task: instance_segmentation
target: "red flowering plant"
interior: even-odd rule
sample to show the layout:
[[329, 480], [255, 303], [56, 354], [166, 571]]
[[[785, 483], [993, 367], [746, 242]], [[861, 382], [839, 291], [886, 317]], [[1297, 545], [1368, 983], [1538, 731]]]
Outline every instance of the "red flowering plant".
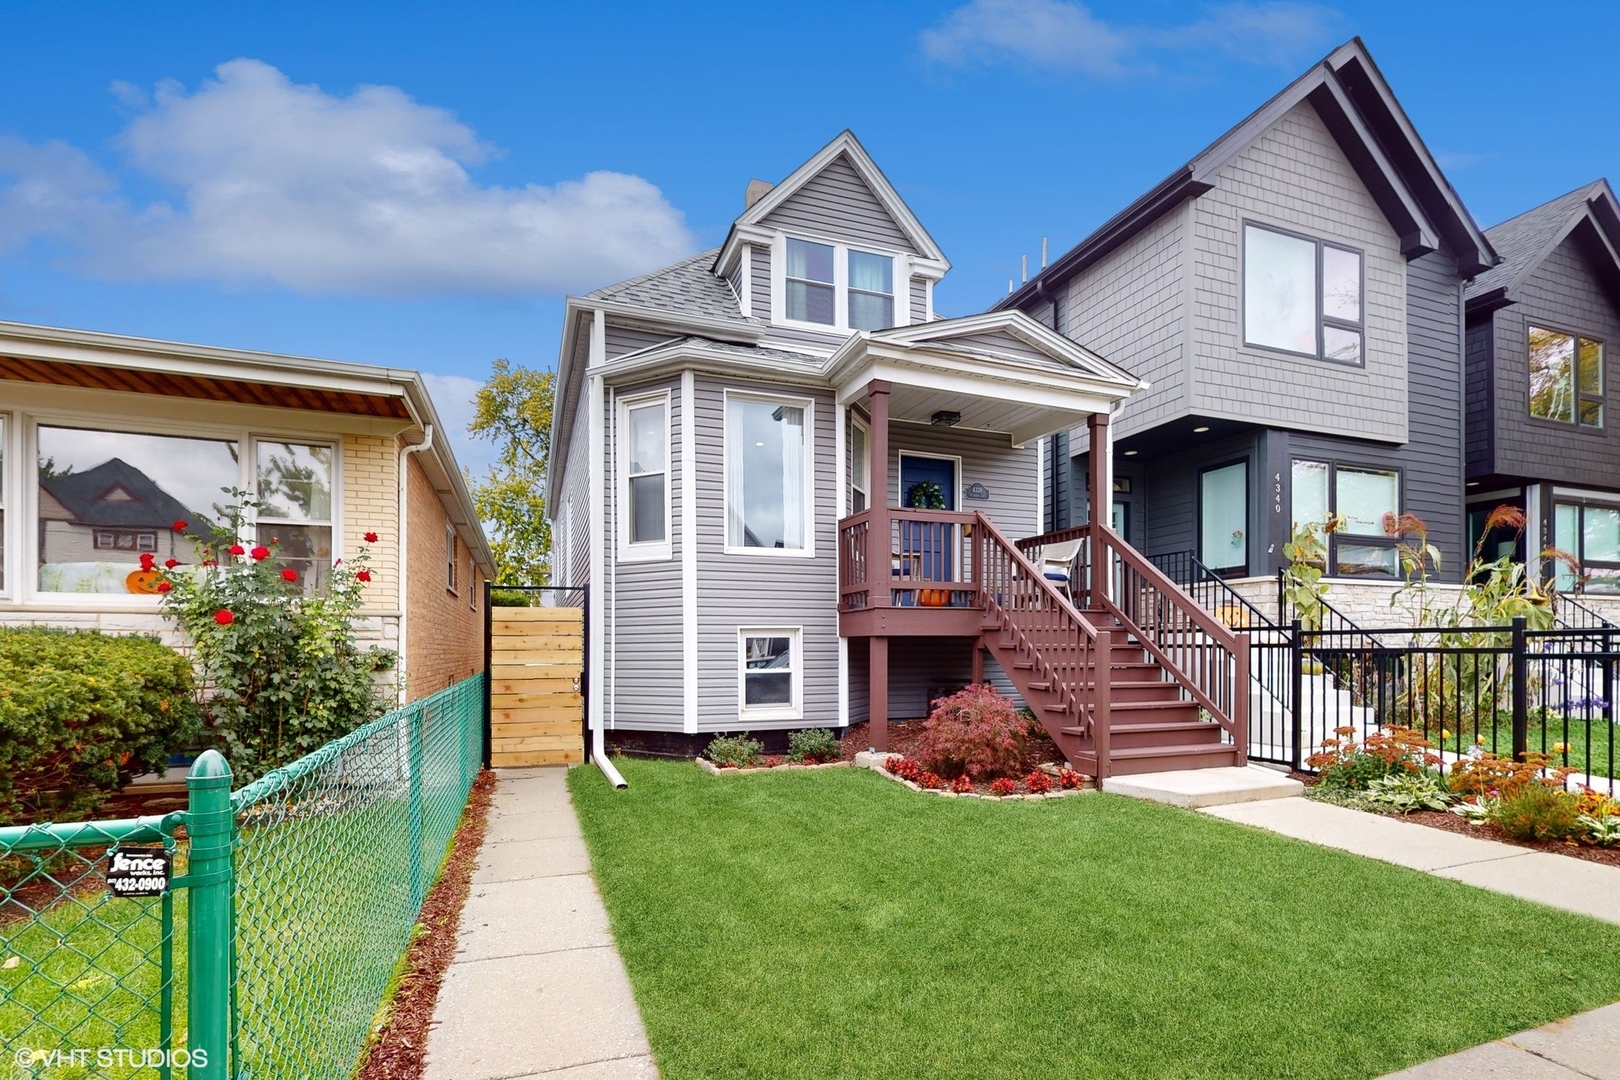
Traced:
[[1063, 768], [1058, 775], [1059, 784], [1063, 790], [1074, 790], [1083, 786], [1084, 778], [1081, 774], [1071, 769]]
[[1025, 779], [1025, 787], [1030, 793], [1043, 794], [1051, 791], [1053, 782], [1051, 776], [1038, 769], [1031, 772]]
[[234, 500], [201, 535], [188, 533], [200, 556], [199, 566], [165, 563], [158, 588], [164, 616], [183, 630], [192, 642], [206, 738], [227, 755], [238, 783], [246, 782], [308, 753], [382, 714], [394, 702], [393, 688], [378, 675], [393, 668], [397, 656], [390, 650], [363, 647], [356, 641], [356, 626], [369, 574], [369, 543], [325, 574], [320, 588], [305, 588], [313, 570], [279, 558], [277, 540], [265, 535], [247, 548], [240, 539], [254, 531], [249, 521], [259, 505], [240, 489], [227, 489]]
[[991, 783], [990, 788], [991, 794], [1000, 797], [1012, 795], [1017, 792], [1017, 782], [1009, 777], [1001, 777]]

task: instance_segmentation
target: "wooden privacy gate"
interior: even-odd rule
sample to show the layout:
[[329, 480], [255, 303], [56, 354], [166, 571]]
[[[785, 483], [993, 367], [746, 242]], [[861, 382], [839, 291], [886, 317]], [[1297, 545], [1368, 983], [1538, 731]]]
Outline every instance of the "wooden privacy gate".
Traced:
[[493, 607], [486, 604], [489, 683], [489, 765], [496, 767], [572, 764], [584, 761], [584, 607]]

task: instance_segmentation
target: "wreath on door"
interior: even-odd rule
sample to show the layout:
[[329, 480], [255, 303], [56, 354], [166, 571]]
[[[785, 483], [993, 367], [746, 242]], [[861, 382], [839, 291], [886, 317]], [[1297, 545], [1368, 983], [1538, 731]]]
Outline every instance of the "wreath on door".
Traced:
[[907, 504], [909, 508], [927, 510], [943, 510], [946, 504], [944, 493], [937, 482], [930, 480], [923, 480], [914, 484], [908, 491]]

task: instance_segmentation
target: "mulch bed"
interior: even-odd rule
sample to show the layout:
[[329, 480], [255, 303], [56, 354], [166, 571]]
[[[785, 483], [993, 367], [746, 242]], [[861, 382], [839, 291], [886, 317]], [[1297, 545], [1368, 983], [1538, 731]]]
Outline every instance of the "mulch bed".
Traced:
[[[1605, 848], [1553, 840], [1533, 841], [1520, 840], [1510, 837], [1493, 823], [1475, 825], [1448, 811], [1422, 810], [1399, 816], [1403, 820], [1445, 831], [1575, 858], [1620, 868], [1620, 848]], [[1308, 787], [1314, 786], [1318, 779], [1314, 774], [1295, 772], [1290, 775]]]
[[419, 1080], [424, 1074], [428, 1030], [442, 981], [455, 951], [457, 929], [487, 825], [487, 816], [495, 785], [495, 773], [483, 769], [476, 780], [441, 877], [426, 898], [419, 920], [423, 929], [407, 951], [405, 973], [394, 996], [386, 1021], [376, 1034], [355, 1080]]

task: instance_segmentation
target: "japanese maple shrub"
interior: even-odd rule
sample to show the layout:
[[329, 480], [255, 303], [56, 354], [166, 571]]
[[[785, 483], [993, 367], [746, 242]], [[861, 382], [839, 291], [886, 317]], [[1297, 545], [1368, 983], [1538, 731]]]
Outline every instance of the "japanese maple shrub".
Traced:
[[1027, 727], [1017, 714], [1011, 701], [986, 684], [975, 684], [939, 701], [924, 724], [916, 752], [927, 769], [947, 777], [966, 775], [975, 782], [1015, 774], [1020, 768], [1027, 737]]
[[[225, 753], [240, 784], [305, 755], [384, 713], [395, 700], [394, 689], [377, 675], [393, 667], [397, 654], [382, 648], [362, 648], [356, 639], [356, 624], [365, 586], [371, 579], [367, 547], [333, 565], [323, 590], [305, 590], [299, 570], [280, 561], [276, 543], [246, 545], [247, 515], [256, 505], [243, 491], [231, 489], [236, 502], [201, 536], [190, 534], [203, 558], [197, 566], [166, 560], [159, 585], [164, 615], [183, 629], [193, 643], [206, 736]], [[188, 523], [176, 521], [174, 530], [187, 533]], [[367, 532], [366, 546], [377, 541], [377, 533]], [[141, 557], [150, 569], [151, 555]]]

